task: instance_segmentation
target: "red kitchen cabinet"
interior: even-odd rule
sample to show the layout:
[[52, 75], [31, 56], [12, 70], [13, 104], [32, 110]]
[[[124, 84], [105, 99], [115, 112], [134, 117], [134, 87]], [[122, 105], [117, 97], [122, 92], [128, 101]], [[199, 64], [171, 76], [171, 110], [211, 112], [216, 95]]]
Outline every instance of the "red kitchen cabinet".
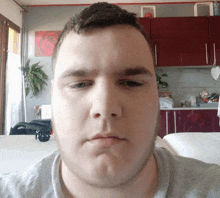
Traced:
[[155, 62], [158, 67], [175, 66], [194, 66], [201, 65], [199, 66], [213, 65], [216, 59], [216, 64], [220, 66], [220, 16], [211, 16], [207, 17], [179, 17], [157, 18], [138, 18], [139, 22], [143, 25], [144, 29], [148, 32], [154, 44]]
[[195, 39], [200, 38], [207, 38], [209, 34], [209, 24], [208, 17], [169, 17], [167, 18], [152, 18], [151, 21], [151, 33], [152, 39], [168, 39], [166, 38], [178, 39], [182, 38], [182, 39], [186, 38], [190, 38], [194, 37]]
[[194, 65], [192, 66], [201, 65], [207, 65], [209, 62], [208, 49], [209, 51], [209, 42], [207, 41], [200, 41], [198, 40], [196, 41], [188, 39], [189, 40], [179, 40], [169, 39], [171, 40], [161, 41], [154, 41], [155, 51], [155, 62], [158, 67], [171, 66], [187, 66]]
[[167, 128], [167, 123], [166, 123], [168, 119], [167, 118], [167, 114], [168, 112], [164, 110], [161, 110], [160, 113], [160, 128], [159, 126], [158, 137], [159, 135], [162, 139], [167, 133], [168, 135]]
[[174, 117], [174, 132], [220, 132], [219, 122], [219, 118], [217, 116], [217, 110], [175, 110], [177, 111], [173, 111]]
[[151, 25], [150, 18], [138, 18], [139, 23], [142, 25], [145, 30], [149, 35], [150, 36], [151, 29]]
[[209, 17], [209, 28], [210, 46], [210, 58], [211, 64], [214, 64], [214, 60], [216, 59], [216, 64], [219, 65], [220, 63], [220, 16], [215, 16], [213, 17]]
[[157, 40], [159, 41], [154, 40], [155, 59], [155, 63], [157, 67], [172, 66], [180, 66], [181, 64], [181, 57], [179, 48], [182, 46], [173, 40], [161, 41]]
[[171, 133], [171, 129], [173, 124], [173, 118], [170, 110], [161, 110], [160, 113], [160, 125], [158, 133], [158, 137], [159, 136], [162, 138], [166, 135], [170, 133]]
[[160, 113], [161, 120], [160, 121], [160, 129], [158, 133], [158, 135], [162, 138], [166, 135], [171, 133], [186, 132], [220, 132], [219, 119], [217, 116], [217, 110], [212, 110], [208, 109], [206, 110], [202, 109], [204, 110], [161, 110]]
[[151, 36], [155, 45], [155, 62], [158, 67], [165, 66], [173, 66], [208, 65], [210, 64], [209, 53], [210, 46], [209, 43], [209, 24], [208, 17], [172, 17], [168, 18], [155, 18], [151, 19]]

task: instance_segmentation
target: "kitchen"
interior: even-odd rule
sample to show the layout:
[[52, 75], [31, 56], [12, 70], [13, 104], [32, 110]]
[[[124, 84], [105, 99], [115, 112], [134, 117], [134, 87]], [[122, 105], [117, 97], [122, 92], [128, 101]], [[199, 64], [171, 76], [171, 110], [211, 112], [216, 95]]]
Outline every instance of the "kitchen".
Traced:
[[[158, 75], [160, 76], [165, 73], [167, 76], [162, 76], [161, 80], [167, 82], [169, 86], [165, 88], [159, 85], [159, 92], [169, 92], [172, 97], [173, 107], [178, 109], [166, 110], [162, 110], [162, 126], [161, 137], [168, 133], [167, 131], [174, 132], [188, 131], [203, 130], [201, 129], [208, 130], [207, 121], [198, 129], [191, 127], [193, 119], [189, 119], [190, 127], [186, 128], [183, 128], [177, 124], [182, 123], [181, 116], [184, 110], [187, 115], [184, 114], [182, 119], [194, 114], [196, 110], [192, 110], [191, 103], [192, 96], [196, 97], [196, 103], [199, 104], [203, 102], [199, 94], [203, 91], [219, 94], [220, 92], [220, 80], [214, 80], [211, 74], [211, 69], [213, 64], [214, 56], [212, 45], [208, 39], [206, 50], [205, 42], [200, 49], [201, 54], [193, 55], [194, 59], [198, 60], [203, 62], [196, 65], [183, 64], [183, 65], [174, 64], [170, 66], [166, 64], [164, 66], [163, 63], [164, 59], [160, 59], [162, 50], [158, 45], [157, 48], [157, 59], [158, 65], [156, 69]], [[25, 55], [26, 59], [30, 59], [32, 63], [40, 62], [45, 72], [49, 77], [47, 84], [39, 95], [35, 97], [27, 96], [26, 99], [26, 116], [28, 122], [35, 119], [39, 119], [39, 117], [34, 110], [34, 106], [41, 106], [46, 104], [50, 104], [50, 80], [53, 76], [51, 66], [51, 57], [47, 56], [43, 56], [39, 57], [35, 56], [35, 32], [40, 31], [60, 31], [68, 18], [73, 14], [81, 10], [85, 7], [84, 5], [58, 6], [29, 5], [24, 8], [28, 11], [23, 13], [23, 23], [22, 27], [25, 34], [23, 48], [26, 53]], [[141, 8], [144, 6], [154, 6], [156, 11], [156, 18], [185, 17], [194, 17], [194, 7], [197, 2], [191, 1], [184, 1], [179, 2], [175, 1], [162, 1], [155, 3], [151, 2], [147, 3], [142, 2], [136, 3], [121, 3], [120, 6], [130, 11], [137, 13], [137, 17], [141, 17]], [[195, 123], [201, 123], [208, 118], [210, 124], [212, 120], [210, 131], [219, 131], [220, 129], [218, 126], [219, 122], [217, 115], [217, 106], [213, 107], [198, 107], [198, 119], [195, 119]], [[200, 6], [198, 12], [200, 16], [208, 17], [210, 15], [209, 6]], [[220, 61], [218, 44], [216, 45], [216, 55], [217, 65]], [[169, 53], [165, 57], [171, 57]], [[217, 30], [217, 26], [215, 26], [215, 33]], [[206, 51], [208, 57], [208, 63], [206, 56]], [[147, 7], [145, 13], [149, 11]], [[207, 28], [205, 32], [210, 32]], [[194, 37], [198, 37], [197, 33]], [[206, 2], [213, 2], [211, 1], [203, 1]]]
[[[181, 132], [196, 132], [194, 131], [206, 132], [210, 131], [215, 132], [220, 132], [219, 119], [217, 116], [217, 111], [219, 96], [218, 83], [215, 83], [219, 76], [217, 64], [219, 64], [219, 49], [218, 47], [220, 31], [218, 28], [219, 20], [220, 20], [219, 16], [214, 16], [203, 17], [180, 17], [152, 18], [150, 21], [150, 34], [154, 44], [155, 63], [157, 67], [157, 75], [159, 76], [158, 85], [159, 89], [161, 112], [161, 129], [159, 134], [162, 138], [167, 134]], [[145, 19], [141, 19], [141, 21], [147, 28], [149, 25], [149, 20]]]

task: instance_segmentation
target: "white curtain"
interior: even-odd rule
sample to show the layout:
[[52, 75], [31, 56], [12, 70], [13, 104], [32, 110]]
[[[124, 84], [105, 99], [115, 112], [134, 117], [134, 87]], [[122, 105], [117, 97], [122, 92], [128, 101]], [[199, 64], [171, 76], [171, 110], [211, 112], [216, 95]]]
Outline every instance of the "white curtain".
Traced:
[[5, 112], [5, 121], [4, 134], [8, 136], [10, 132], [10, 128], [17, 124], [17, 123], [22, 121], [23, 104], [22, 103], [22, 72], [20, 68], [21, 66], [21, 59], [20, 54], [16, 54], [11, 52], [8, 52], [7, 62], [6, 67], [6, 85]]

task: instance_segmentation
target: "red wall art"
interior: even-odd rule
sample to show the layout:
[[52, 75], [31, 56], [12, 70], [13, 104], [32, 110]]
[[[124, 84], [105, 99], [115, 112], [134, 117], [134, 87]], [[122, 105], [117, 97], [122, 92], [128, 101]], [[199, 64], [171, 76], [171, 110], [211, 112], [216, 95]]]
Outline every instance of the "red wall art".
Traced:
[[35, 32], [35, 56], [39, 57], [46, 56], [52, 56], [55, 44], [56, 44], [59, 34], [60, 36], [61, 31], [37, 31], [39, 32]]

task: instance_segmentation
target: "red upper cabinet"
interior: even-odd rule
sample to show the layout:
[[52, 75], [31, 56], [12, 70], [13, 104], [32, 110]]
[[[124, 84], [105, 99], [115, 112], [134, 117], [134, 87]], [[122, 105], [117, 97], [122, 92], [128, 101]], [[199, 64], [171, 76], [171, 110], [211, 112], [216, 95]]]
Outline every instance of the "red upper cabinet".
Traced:
[[139, 23], [143, 26], [145, 30], [149, 35], [150, 36], [151, 29], [151, 25], [150, 18], [138, 18]]
[[175, 66], [206, 65], [210, 65], [209, 58], [209, 54], [208, 54], [210, 46], [209, 45], [209, 24], [208, 17], [171, 17], [169, 18], [155, 18], [151, 19], [151, 38], [153, 39], [155, 46], [155, 62], [158, 67], [163, 66]]
[[152, 18], [151, 21], [151, 32], [152, 38], [158, 40], [170, 38], [173, 39], [185, 39], [192, 38], [196, 39], [201, 38], [207, 40], [209, 35], [209, 24], [208, 17], [171, 17], [167, 18]]
[[210, 16], [209, 19], [209, 30], [210, 40], [213, 41], [219, 41], [220, 39], [220, 16]]
[[216, 59], [216, 64], [219, 65], [220, 65], [220, 16], [212, 16], [214, 17], [209, 17], [209, 28], [210, 46], [211, 64], [214, 64], [214, 60]]

